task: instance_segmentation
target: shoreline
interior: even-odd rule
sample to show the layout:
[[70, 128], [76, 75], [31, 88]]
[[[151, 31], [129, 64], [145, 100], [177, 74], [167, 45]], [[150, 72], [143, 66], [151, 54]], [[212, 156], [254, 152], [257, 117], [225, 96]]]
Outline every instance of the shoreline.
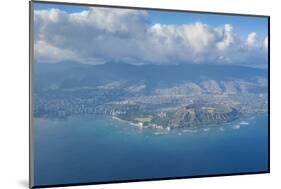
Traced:
[[144, 128], [148, 128], [167, 131], [169, 132], [171, 130], [170, 127], [164, 128], [162, 126], [158, 125], [152, 126], [154, 125], [145, 126], [135, 123], [125, 120], [122, 119], [115, 116], [111, 116], [111, 119], [116, 120], [122, 122], [128, 123], [128, 124], [142, 129]]
[[126, 120], [124, 120], [115, 116], [110, 116], [111, 119], [121, 121], [119, 122], [124, 122], [134, 126], [142, 128], [143, 127], [139, 127], [141, 126], [137, 124]]
[[263, 114], [264, 113], [259, 113], [255, 115], [251, 115], [243, 116], [231, 122], [219, 124], [220, 125], [212, 125], [214, 124], [207, 125], [206, 124], [204, 128], [200, 127], [202, 128], [177, 128], [171, 129], [170, 127], [168, 128], [164, 128], [161, 126], [155, 125], [157, 126], [150, 125], [145, 127], [140, 125], [139, 124], [128, 121], [115, 116], [110, 116], [111, 119], [126, 123], [130, 125], [134, 126], [141, 129], [146, 128], [156, 129], [156, 130], [165, 132], [164, 131], [168, 132], [172, 130], [180, 130], [184, 133], [195, 133], [200, 132], [200, 130], [204, 131], [205, 132], [209, 131], [211, 129], [217, 128], [221, 131], [222, 130], [221, 127], [230, 126], [234, 129], [238, 129], [242, 126], [246, 126], [250, 124], [249, 121], [253, 119], [255, 117]]

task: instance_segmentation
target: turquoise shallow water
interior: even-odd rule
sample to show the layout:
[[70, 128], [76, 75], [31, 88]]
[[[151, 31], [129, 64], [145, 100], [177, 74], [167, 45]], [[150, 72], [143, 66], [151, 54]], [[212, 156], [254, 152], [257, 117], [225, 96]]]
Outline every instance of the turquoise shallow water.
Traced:
[[268, 117], [265, 113], [254, 117], [247, 118], [222, 126], [191, 132], [187, 130], [173, 131], [168, 133], [164, 133], [150, 129], [140, 129], [123, 122], [104, 117], [99, 117], [91, 115], [76, 116], [70, 117], [64, 120], [59, 120], [40, 118], [35, 118], [34, 123], [34, 137], [35, 145], [34, 153], [35, 161], [34, 165], [35, 177], [35, 185], [69, 184], [73, 183], [96, 182], [155, 178], [174, 177], [233, 173], [256, 172], [265, 171], [268, 169], [267, 148], [267, 134]]

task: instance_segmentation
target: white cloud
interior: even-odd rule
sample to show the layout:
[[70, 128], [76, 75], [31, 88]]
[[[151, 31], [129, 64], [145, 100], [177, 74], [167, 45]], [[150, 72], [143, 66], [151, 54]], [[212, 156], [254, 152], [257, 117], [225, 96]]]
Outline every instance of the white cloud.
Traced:
[[34, 45], [35, 53], [37, 57], [37, 59], [39, 59], [46, 62], [55, 62], [65, 60], [78, 60], [78, 58], [76, 54], [70, 50], [66, 49], [59, 48], [47, 43], [46, 41], [42, 40], [37, 40]]
[[252, 46], [256, 45], [257, 39], [257, 34], [254, 32], [253, 32], [249, 34], [248, 35], [246, 43], [248, 46], [249, 47], [254, 47]]
[[175, 25], [155, 24], [149, 27], [145, 45], [150, 47], [149, 52], [145, 53], [151, 57], [154, 60], [162, 58], [161, 62], [162, 61], [167, 61], [176, 60], [176, 58], [180, 61], [188, 60], [199, 58], [203, 56], [210, 48], [210, 47], [214, 45], [215, 37], [214, 31], [207, 25], [199, 22], [195, 22], [197, 23], [191, 24]]
[[216, 43], [217, 47], [219, 50], [223, 50], [230, 46], [230, 45], [234, 43], [235, 37], [233, 30], [233, 26], [229, 24], [225, 24], [223, 28], [219, 30], [221, 30], [222, 31], [217, 30], [220, 34], [221, 35], [223, 36], [223, 40]]
[[184, 25], [182, 26], [183, 34], [182, 32], [182, 37], [186, 43], [195, 53], [199, 53], [205, 51], [208, 46], [212, 43], [214, 39], [214, 35], [210, 28], [209, 29], [208, 25], [197, 22], [198, 23], [188, 25]]
[[[35, 42], [35, 61], [54, 62], [64, 60], [73, 60], [85, 63], [96, 64], [111, 61], [123, 61], [136, 64], [151, 63], [157, 64], [187, 62], [207, 62], [234, 63], [247, 61], [247, 58], [254, 56], [253, 51], [246, 50], [244, 42], [235, 34], [234, 27], [230, 24], [226, 24], [221, 26], [215, 27], [199, 22], [187, 24], [152, 24], [147, 11], [120, 9], [98, 8], [90, 8], [90, 9], [75, 13], [68, 13], [58, 9], [42, 10], [36, 10], [34, 15], [35, 25], [35, 33], [34, 38]], [[248, 37], [246, 46], [257, 43], [256, 33], [251, 33]]]

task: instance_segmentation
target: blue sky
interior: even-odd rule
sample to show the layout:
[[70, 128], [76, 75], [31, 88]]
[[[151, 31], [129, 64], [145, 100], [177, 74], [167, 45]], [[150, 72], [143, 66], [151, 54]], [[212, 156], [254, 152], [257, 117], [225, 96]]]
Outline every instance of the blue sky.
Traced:
[[34, 9], [39, 10], [43, 10], [41, 9], [46, 10], [47, 8], [47, 10], [52, 8], [56, 8], [62, 10], [63, 10], [70, 13], [79, 12], [85, 10], [89, 9], [88, 8], [87, 6], [71, 5], [59, 4], [46, 3], [36, 2], [32, 5], [34, 5]]

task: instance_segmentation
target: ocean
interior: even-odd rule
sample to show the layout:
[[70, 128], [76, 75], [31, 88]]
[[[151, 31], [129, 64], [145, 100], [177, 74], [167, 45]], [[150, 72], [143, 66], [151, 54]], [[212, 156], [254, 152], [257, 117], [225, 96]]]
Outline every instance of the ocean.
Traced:
[[105, 117], [90, 115], [71, 116], [66, 119], [58, 119], [34, 118], [34, 177], [35, 185], [44, 185], [65, 184], [114, 181], [138, 179], [148, 179], [190, 176], [255, 172], [268, 171], [268, 115], [265, 113], [241, 119], [231, 123], [214, 127], [210, 127], [198, 130], [192, 130], [184, 129], [167, 132], [151, 129], [143, 129], [136, 127], [124, 122]]

